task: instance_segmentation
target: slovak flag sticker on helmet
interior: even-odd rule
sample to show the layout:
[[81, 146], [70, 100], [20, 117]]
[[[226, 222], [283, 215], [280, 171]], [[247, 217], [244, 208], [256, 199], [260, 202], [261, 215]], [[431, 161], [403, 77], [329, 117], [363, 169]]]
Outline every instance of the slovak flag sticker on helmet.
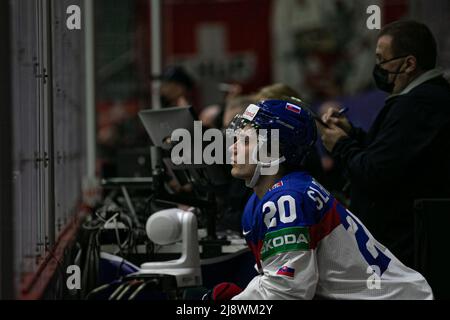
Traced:
[[287, 102], [286, 109], [295, 113], [300, 114], [302, 110], [301, 108], [295, 105], [288, 103]]
[[288, 266], [283, 266], [277, 271], [277, 275], [282, 275], [286, 276], [291, 277], [293, 278], [295, 273], [295, 269], [287, 267]]

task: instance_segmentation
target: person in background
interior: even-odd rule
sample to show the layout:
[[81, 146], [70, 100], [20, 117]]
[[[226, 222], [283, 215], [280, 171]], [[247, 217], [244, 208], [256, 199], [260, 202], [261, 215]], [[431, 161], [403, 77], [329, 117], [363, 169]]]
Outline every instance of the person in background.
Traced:
[[230, 101], [236, 98], [241, 98], [243, 89], [240, 84], [236, 83], [232, 84], [222, 83], [217, 86], [219, 90], [224, 93], [223, 101], [219, 103], [207, 106], [200, 112], [199, 116], [199, 120], [201, 120], [204, 127], [209, 128], [221, 128], [224, 116], [225, 111], [230, 103]]
[[251, 95], [241, 95], [232, 98], [227, 101], [222, 119], [222, 128], [227, 128], [229, 124], [237, 114], [240, 114], [245, 111], [246, 107], [250, 104], [255, 103], [256, 101], [255, 97]]
[[222, 111], [221, 105], [215, 104], [213, 105], [208, 106], [201, 111], [198, 117], [201, 122], [202, 122], [202, 126], [207, 129], [214, 128], [218, 128], [216, 127], [220, 124], [219, 121], [221, 117]]
[[162, 75], [154, 78], [161, 80], [160, 94], [161, 100], [161, 104], [163, 108], [172, 107], [177, 107], [188, 106], [192, 103], [193, 93], [195, 83], [193, 79], [184, 68], [180, 66], [174, 65], [175, 66], [170, 66], [165, 69]]
[[450, 86], [443, 76], [442, 71], [436, 68], [437, 50], [435, 38], [426, 25], [413, 21], [398, 21], [387, 25], [380, 31], [376, 48], [376, 62], [373, 72], [373, 77], [378, 88], [390, 94], [368, 133], [354, 127], [344, 116], [334, 117], [335, 108], [330, 108], [323, 118], [330, 128], [319, 125], [324, 146], [342, 166], [351, 183], [351, 200], [350, 209], [358, 213], [361, 219], [380, 241], [387, 246], [404, 263], [409, 266], [413, 266], [414, 222], [414, 200], [424, 198], [450, 198]]
[[276, 83], [261, 88], [255, 95], [255, 100], [260, 101], [270, 99], [278, 99], [284, 97], [292, 97], [300, 99], [299, 93], [289, 86], [282, 83]]

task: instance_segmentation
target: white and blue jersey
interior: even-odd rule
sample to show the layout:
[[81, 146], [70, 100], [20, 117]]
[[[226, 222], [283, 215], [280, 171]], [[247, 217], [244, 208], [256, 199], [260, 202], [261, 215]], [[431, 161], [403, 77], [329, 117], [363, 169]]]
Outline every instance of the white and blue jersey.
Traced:
[[386, 248], [375, 240], [358, 218], [345, 208], [326, 190], [305, 172], [295, 172], [285, 176], [279, 181], [260, 199], [254, 193], [249, 200], [243, 214], [243, 234], [256, 259], [256, 265], [260, 275], [254, 278], [243, 292], [234, 299], [311, 299], [315, 297], [331, 299], [433, 299], [432, 290], [421, 274], [405, 266]]

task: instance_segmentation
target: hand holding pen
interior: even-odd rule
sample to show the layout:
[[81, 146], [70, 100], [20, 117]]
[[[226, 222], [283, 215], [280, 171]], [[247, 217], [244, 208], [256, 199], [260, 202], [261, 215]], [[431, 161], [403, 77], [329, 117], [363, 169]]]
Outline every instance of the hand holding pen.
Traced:
[[336, 112], [334, 112], [332, 116], [334, 117], [338, 117], [338, 118], [343, 116], [349, 109], [348, 107], [345, 107]]
[[335, 146], [339, 140], [349, 135], [352, 128], [351, 124], [344, 115], [348, 110], [348, 108], [344, 108], [340, 109], [333, 107], [327, 110], [324, 114], [321, 119], [325, 126], [318, 126], [319, 131], [321, 136], [322, 143], [326, 150], [332, 152]]
[[345, 113], [349, 111], [349, 107], [345, 107], [338, 110], [334, 108], [332, 108], [328, 109], [326, 113], [323, 115], [321, 120], [329, 127], [332, 124], [340, 128], [346, 132], [347, 134], [351, 131], [352, 127], [352, 126], [348, 120], [345, 116]]

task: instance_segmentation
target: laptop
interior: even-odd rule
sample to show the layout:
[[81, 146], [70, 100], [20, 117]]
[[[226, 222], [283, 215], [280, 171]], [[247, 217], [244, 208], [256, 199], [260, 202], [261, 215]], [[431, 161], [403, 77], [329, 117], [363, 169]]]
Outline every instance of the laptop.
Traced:
[[167, 108], [159, 110], [146, 110], [139, 112], [139, 116], [151, 140], [153, 145], [166, 149], [170, 149], [171, 145], [167, 143], [167, 139], [171, 137], [172, 133], [177, 129], [187, 129], [192, 135], [194, 131], [194, 120], [193, 111], [191, 107], [175, 107], [171, 108]]

